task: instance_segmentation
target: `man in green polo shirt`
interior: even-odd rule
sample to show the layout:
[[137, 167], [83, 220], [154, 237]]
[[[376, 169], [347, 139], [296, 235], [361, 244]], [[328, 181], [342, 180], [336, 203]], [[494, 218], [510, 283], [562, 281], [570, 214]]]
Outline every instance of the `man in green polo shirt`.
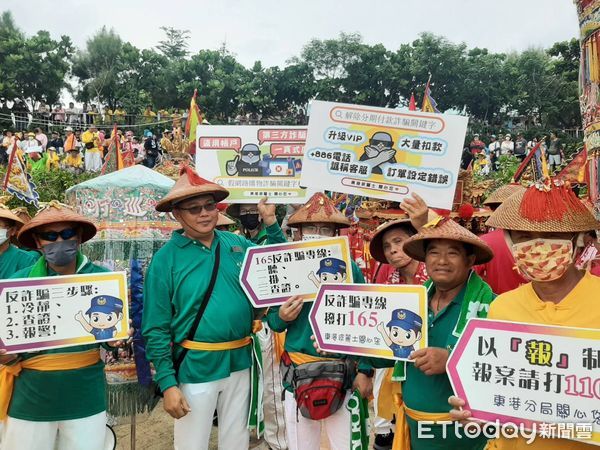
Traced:
[[[175, 419], [174, 438], [176, 449], [207, 449], [212, 425], [213, 413], [216, 408], [219, 419], [219, 449], [248, 449], [249, 437], [248, 427], [251, 387], [252, 347], [249, 336], [253, 333], [254, 311], [239, 283], [240, 270], [247, 248], [254, 245], [251, 241], [232, 233], [215, 230], [218, 219], [216, 204], [229, 196], [227, 190], [198, 176], [191, 168], [185, 167], [174, 187], [156, 206], [157, 211], [172, 212], [183, 228], [173, 233], [171, 240], [155, 254], [148, 269], [145, 280], [142, 331], [146, 341], [147, 354], [156, 369], [156, 379], [164, 396], [164, 408]], [[257, 208], [266, 227], [268, 243], [281, 243], [286, 241], [275, 217], [275, 205], [267, 205], [263, 199]], [[215, 278], [213, 291], [207, 295], [213, 273]], [[206, 305], [200, 320], [196, 319], [204, 301]], [[198, 321], [196, 329], [192, 330], [195, 320]]]
[[243, 235], [252, 242], [258, 245], [266, 244], [267, 238], [266, 229], [258, 210], [257, 205], [253, 204], [233, 204], [228, 207], [226, 211], [228, 215], [238, 220], [241, 225], [240, 230]]
[[[333, 414], [321, 420], [311, 420], [298, 413], [298, 406], [287, 378], [283, 387], [287, 390], [284, 401], [289, 450], [311, 450], [320, 448], [321, 432], [325, 429], [331, 449], [348, 449], [351, 445], [351, 417], [349, 411], [344, 404]], [[321, 360], [313, 344], [311, 337], [313, 333], [309, 321], [309, 314], [312, 307], [312, 302], [304, 302], [300, 297], [291, 297], [285, 304], [270, 309], [267, 315], [268, 324], [276, 332], [286, 331], [284, 363], [289, 357], [289, 363], [294, 367], [304, 364]], [[301, 240], [309, 240], [332, 237], [338, 234], [340, 229], [349, 227], [350, 221], [335, 206], [331, 199], [322, 193], [316, 193], [288, 219], [288, 226], [298, 228]], [[369, 367], [359, 367], [359, 372], [354, 379], [354, 387], [358, 389], [365, 399], [371, 395], [373, 370]], [[354, 283], [365, 283], [364, 276], [353, 260], [351, 267]], [[341, 358], [341, 355], [327, 355], [331, 358]], [[345, 402], [351, 397], [348, 391]]]
[[[0, 354], [0, 363], [12, 367], [23, 365], [22, 370], [16, 376], [7, 411], [8, 415], [3, 432], [2, 450], [103, 450], [106, 432], [106, 412], [103, 364], [99, 355], [99, 344], [91, 344], [13, 355]], [[12, 278], [26, 278], [106, 272], [105, 268], [92, 264], [79, 250], [80, 244], [92, 238], [97, 232], [94, 224], [68, 207], [53, 201], [20, 230], [18, 237], [20, 243], [25, 247], [41, 250], [42, 255], [33, 266], [14, 273]], [[26, 368], [27, 360], [42, 356], [59, 359], [65, 370]], [[4, 419], [5, 411], [0, 407], [0, 420]]]
[[[287, 450], [286, 428], [282, 395], [282, 382], [278, 359], [276, 353], [276, 348], [279, 343], [280, 339], [284, 339], [284, 335], [277, 336], [270, 328], [264, 316], [263, 320], [263, 328], [256, 334], [260, 342], [263, 372], [263, 391], [264, 433], [264, 439], [271, 450]], [[232, 204], [227, 209], [227, 214], [238, 220], [241, 225], [240, 230], [241, 234], [257, 245], [263, 245], [267, 243], [267, 236], [266, 229], [255, 204]]]
[[10, 243], [10, 240], [16, 233], [18, 225], [23, 225], [23, 221], [3, 204], [0, 204], [0, 279], [10, 278], [13, 274], [21, 269], [32, 266], [38, 258], [34, 254], [20, 249]]
[[[483, 449], [487, 441], [484, 437], [470, 439], [464, 436], [461, 429], [455, 429], [448, 412], [447, 399], [453, 392], [446, 371], [446, 362], [469, 318], [474, 317], [485, 317], [495, 296], [490, 288], [472, 269], [473, 265], [488, 262], [493, 256], [493, 252], [482, 240], [450, 219], [438, 217], [421, 228], [420, 232], [404, 241], [403, 252], [414, 260], [425, 262], [429, 278], [424, 284], [428, 294], [428, 347], [413, 352], [409, 357], [410, 362], [396, 361], [392, 381], [401, 382], [401, 395], [391, 385], [389, 391], [382, 387], [382, 391], [392, 395], [396, 406], [396, 431], [393, 445], [403, 449], [420, 450], [468, 450]], [[390, 361], [370, 358], [366, 361], [376, 367], [391, 366]]]

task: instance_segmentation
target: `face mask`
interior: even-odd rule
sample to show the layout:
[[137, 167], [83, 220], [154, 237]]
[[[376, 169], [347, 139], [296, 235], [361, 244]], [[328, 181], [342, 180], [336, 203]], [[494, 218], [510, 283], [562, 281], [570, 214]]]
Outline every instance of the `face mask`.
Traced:
[[310, 241], [322, 239], [324, 237], [318, 234], [303, 234], [302, 237], [302, 241]]
[[524, 277], [530, 281], [543, 282], [547, 282], [556, 280], [563, 276], [571, 263], [573, 258], [573, 244], [571, 240], [553, 239], [534, 239], [521, 243], [513, 244], [512, 251], [517, 267]]
[[251, 155], [242, 156], [241, 158], [242, 162], [249, 164], [254, 164], [260, 161], [260, 157], [259, 155], [255, 155], [249, 154]]
[[0, 229], [0, 245], [4, 244], [8, 239], [8, 230], [6, 229]]
[[66, 266], [75, 260], [78, 248], [78, 242], [76, 239], [66, 240], [67, 241], [60, 240], [43, 246], [41, 250], [43, 252], [47, 262], [53, 265], [60, 267]]
[[243, 226], [246, 230], [255, 230], [260, 225], [259, 214], [247, 214], [245, 215], [241, 215], [240, 217], [240, 221]]

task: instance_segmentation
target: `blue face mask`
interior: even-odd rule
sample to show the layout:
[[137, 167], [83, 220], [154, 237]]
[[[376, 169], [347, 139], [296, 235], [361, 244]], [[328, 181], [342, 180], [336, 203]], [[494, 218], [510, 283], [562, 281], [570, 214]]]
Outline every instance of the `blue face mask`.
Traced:
[[43, 246], [41, 249], [48, 263], [58, 267], [64, 267], [71, 263], [76, 259], [78, 248], [78, 240], [74, 239], [68, 240], [60, 240]]

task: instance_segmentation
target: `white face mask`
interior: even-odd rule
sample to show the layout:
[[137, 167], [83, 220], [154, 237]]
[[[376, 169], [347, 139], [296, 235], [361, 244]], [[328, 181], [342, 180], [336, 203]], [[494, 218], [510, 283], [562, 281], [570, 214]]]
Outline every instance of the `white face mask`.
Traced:
[[303, 234], [302, 237], [302, 241], [310, 241], [317, 240], [325, 238], [324, 237], [318, 234]]
[[0, 245], [4, 244], [8, 239], [8, 230], [6, 229], [0, 228]]

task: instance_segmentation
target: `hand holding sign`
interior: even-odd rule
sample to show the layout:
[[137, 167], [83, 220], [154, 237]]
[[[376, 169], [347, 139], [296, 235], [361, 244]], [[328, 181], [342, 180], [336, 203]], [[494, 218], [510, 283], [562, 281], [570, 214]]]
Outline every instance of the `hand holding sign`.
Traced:
[[303, 302], [301, 296], [293, 296], [288, 299], [279, 309], [279, 316], [283, 321], [287, 322], [291, 322], [295, 320], [298, 316], [303, 306]]
[[442, 374], [446, 372], [446, 364], [449, 357], [449, 353], [447, 349], [432, 347], [417, 350], [410, 355], [410, 360], [414, 360], [415, 367], [421, 370], [424, 374], [429, 376]]
[[267, 203], [268, 197], [264, 196], [259, 202], [258, 207], [259, 216], [260, 215], [265, 226], [270, 226], [277, 222], [276, 215], [276, 205]]

